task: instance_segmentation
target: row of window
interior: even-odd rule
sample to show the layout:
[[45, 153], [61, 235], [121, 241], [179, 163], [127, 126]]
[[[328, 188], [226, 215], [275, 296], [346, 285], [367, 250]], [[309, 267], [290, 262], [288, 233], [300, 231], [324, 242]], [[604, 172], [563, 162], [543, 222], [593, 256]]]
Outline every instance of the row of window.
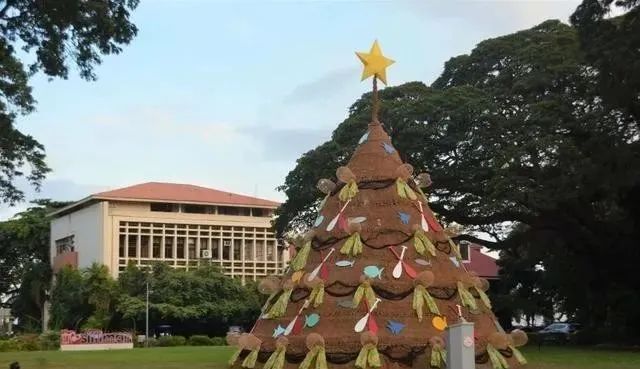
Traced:
[[150, 211], [157, 212], [165, 212], [203, 214], [214, 214], [225, 215], [242, 216], [265, 217], [269, 217], [273, 215], [273, 209], [242, 207], [220, 206], [171, 203], [150, 203]]
[[204, 258], [218, 260], [242, 260], [275, 261], [277, 253], [275, 239], [232, 239], [202, 238], [178, 236], [159, 236], [119, 234], [119, 257], [138, 258], [167, 259], [193, 259]]

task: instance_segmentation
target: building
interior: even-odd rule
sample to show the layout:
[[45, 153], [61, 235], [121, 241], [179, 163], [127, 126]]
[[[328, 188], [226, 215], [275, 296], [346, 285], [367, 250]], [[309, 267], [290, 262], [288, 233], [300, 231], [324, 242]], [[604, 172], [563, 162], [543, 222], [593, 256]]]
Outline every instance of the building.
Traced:
[[271, 226], [273, 214], [279, 203], [271, 201], [192, 185], [150, 182], [91, 195], [51, 214], [51, 254], [54, 270], [70, 265], [82, 268], [96, 262], [107, 266], [115, 278], [131, 261], [142, 267], [161, 260], [176, 268], [189, 269], [206, 263], [219, 266], [225, 274], [245, 280], [256, 280], [269, 274], [279, 273], [288, 259], [279, 247]]
[[495, 280], [499, 279], [499, 268], [494, 258], [482, 252], [482, 246], [480, 245], [463, 241], [459, 243], [462, 259], [467, 270], [476, 272], [481, 277], [491, 280]]

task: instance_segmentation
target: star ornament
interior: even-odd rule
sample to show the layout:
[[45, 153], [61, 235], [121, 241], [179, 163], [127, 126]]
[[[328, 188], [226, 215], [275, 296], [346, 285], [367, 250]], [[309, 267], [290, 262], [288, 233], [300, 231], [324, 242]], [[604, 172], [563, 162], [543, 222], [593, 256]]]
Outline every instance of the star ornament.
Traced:
[[396, 62], [384, 56], [377, 40], [373, 44], [369, 53], [360, 52], [356, 52], [356, 54], [365, 67], [362, 74], [362, 81], [372, 76], [373, 76], [381, 81], [386, 85], [387, 84], [386, 77], [386, 68]]

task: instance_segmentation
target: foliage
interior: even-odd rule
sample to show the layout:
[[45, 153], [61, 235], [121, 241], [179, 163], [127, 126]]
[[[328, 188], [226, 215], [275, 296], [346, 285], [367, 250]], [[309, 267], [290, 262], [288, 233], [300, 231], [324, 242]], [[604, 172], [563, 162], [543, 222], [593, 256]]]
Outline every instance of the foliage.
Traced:
[[[0, 85], [0, 178], [0, 202], [14, 203], [23, 199], [24, 193], [15, 186], [14, 179], [24, 176], [37, 189], [49, 169], [45, 163], [44, 147], [33, 138], [20, 132], [14, 125], [17, 116], [31, 113], [35, 108], [35, 100], [28, 82], [30, 77], [38, 71], [50, 77], [67, 78], [72, 62], [78, 70], [81, 77], [87, 80], [96, 80], [94, 67], [102, 62], [102, 55], [118, 54], [122, 51], [121, 46], [130, 43], [137, 33], [137, 28], [129, 20], [130, 12], [137, 7], [139, 0], [119, 0], [87, 1], [73, 0], [57, 1], [1, 0], [0, 5], [0, 71], [3, 81]], [[27, 66], [19, 59], [21, 50], [34, 60]]]
[[180, 346], [184, 346], [186, 342], [186, 338], [183, 336], [162, 336], [157, 339], [157, 346], [162, 347]]
[[214, 344], [213, 343], [212, 339], [207, 336], [201, 335], [196, 335], [189, 337], [188, 344], [192, 346], [211, 346]]
[[[464, 225], [469, 232], [485, 232], [494, 240], [479, 239], [471, 233], [458, 237], [513, 254], [510, 260], [518, 260], [526, 244], [530, 257], [522, 262], [534, 282], [514, 295], [522, 301], [537, 294], [535, 307], [520, 306], [521, 311], [541, 308], [546, 313], [550, 303], [590, 327], [607, 327], [613, 340], [640, 333], [640, 316], [636, 290], [640, 282], [635, 263], [639, 256], [640, 214], [635, 206], [640, 198], [640, 153], [638, 123], [631, 114], [611, 108], [600, 97], [599, 80], [580, 49], [579, 38], [575, 29], [558, 21], [547, 21], [533, 28], [479, 43], [472, 53], [449, 59], [441, 75], [430, 87], [414, 82], [381, 90], [381, 118], [397, 149], [418, 172], [428, 169], [434, 183], [430, 190], [431, 206], [446, 223], [454, 222]], [[280, 188], [288, 198], [279, 211], [276, 226], [278, 233], [311, 225], [320, 195], [314, 188], [316, 178], [334, 177], [331, 168], [345, 164], [370, 118], [370, 93], [352, 104], [348, 118], [336, 128], [330, 141], [303, 155]], [[544, 268], [545, 281], [538, 281], [540, 275], [535, 268]], [[538, 294], [538, 286], [547, 286], [547, 292]], [[519, 227], [517, 232], [510, 233], [514, 225]]]
[[67, 202], [58, 202], [47, 200], [38, 200], [33, 202], [33, 206], [8, 221], [0, 222], [0, 253], [3, 257], [3, 262], [0, 266], [0, 294], [8, 299], [2, 305], [11, 307], [19, 321], [18, 330], [27, 331], [40, 331], [43, 305], [50, 285], [51, 273], [49, 262], [49, 221], [47, 214], [68, 204]]
[[171, 325], [174, 333], [191, 334], [195, 333], [224, 334], [228, 325], [247, 325], [253, 322], [260, 309], [259, 298], [252, 289], [242, 286], [239, 281], [226, 276], [213, 267], [208, 266], [188, 271], [174, 269], [163, 263], [157, 263], [149, 271], [141, 269], [132, 264], [120, 273], [117, 281], [113, 280], [105, 267], [96, 265], [80, 271], [69, 268], [62, 269], [56, 276], [56, 281], [51, 300], [51, 327], [55, 329], [77, 329], [96, 328], [114, 330], [122, 330], [131, 329], [139, 331], [145, 327], [146, 304], [146, 285], [148, 280], [150, 290], [149, 299], [150, 327], [153, 334], [153, 327], [163, 324]]
[[[635, 116], [636, 120], [640, 118], [640, 0], [584, 0], [571, 17], [572, 24], [577, 27], [582, 49], [585, 53], [586, 58], [597, 71], [598, 89], [604, 100], [613, 107], [623, 110]], [[623, 16], [609, 18], [608, 13], [613, 10], [627, 11]]]
[[40, 335], [39, 340], [40, 350], [58, 350], [60, 346], [60, 331], [48, 331]]

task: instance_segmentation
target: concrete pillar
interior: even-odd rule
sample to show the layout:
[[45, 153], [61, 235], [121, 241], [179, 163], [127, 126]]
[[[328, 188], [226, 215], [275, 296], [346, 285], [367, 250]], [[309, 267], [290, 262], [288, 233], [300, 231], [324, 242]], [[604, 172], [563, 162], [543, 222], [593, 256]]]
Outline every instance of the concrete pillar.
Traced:
[[446, 332], [447, 350], [447, 369], [475, 369], [475, 350], [474, 329], [474, 325], [475, 324], [463, 321], [453, 325], [449, 325]]

